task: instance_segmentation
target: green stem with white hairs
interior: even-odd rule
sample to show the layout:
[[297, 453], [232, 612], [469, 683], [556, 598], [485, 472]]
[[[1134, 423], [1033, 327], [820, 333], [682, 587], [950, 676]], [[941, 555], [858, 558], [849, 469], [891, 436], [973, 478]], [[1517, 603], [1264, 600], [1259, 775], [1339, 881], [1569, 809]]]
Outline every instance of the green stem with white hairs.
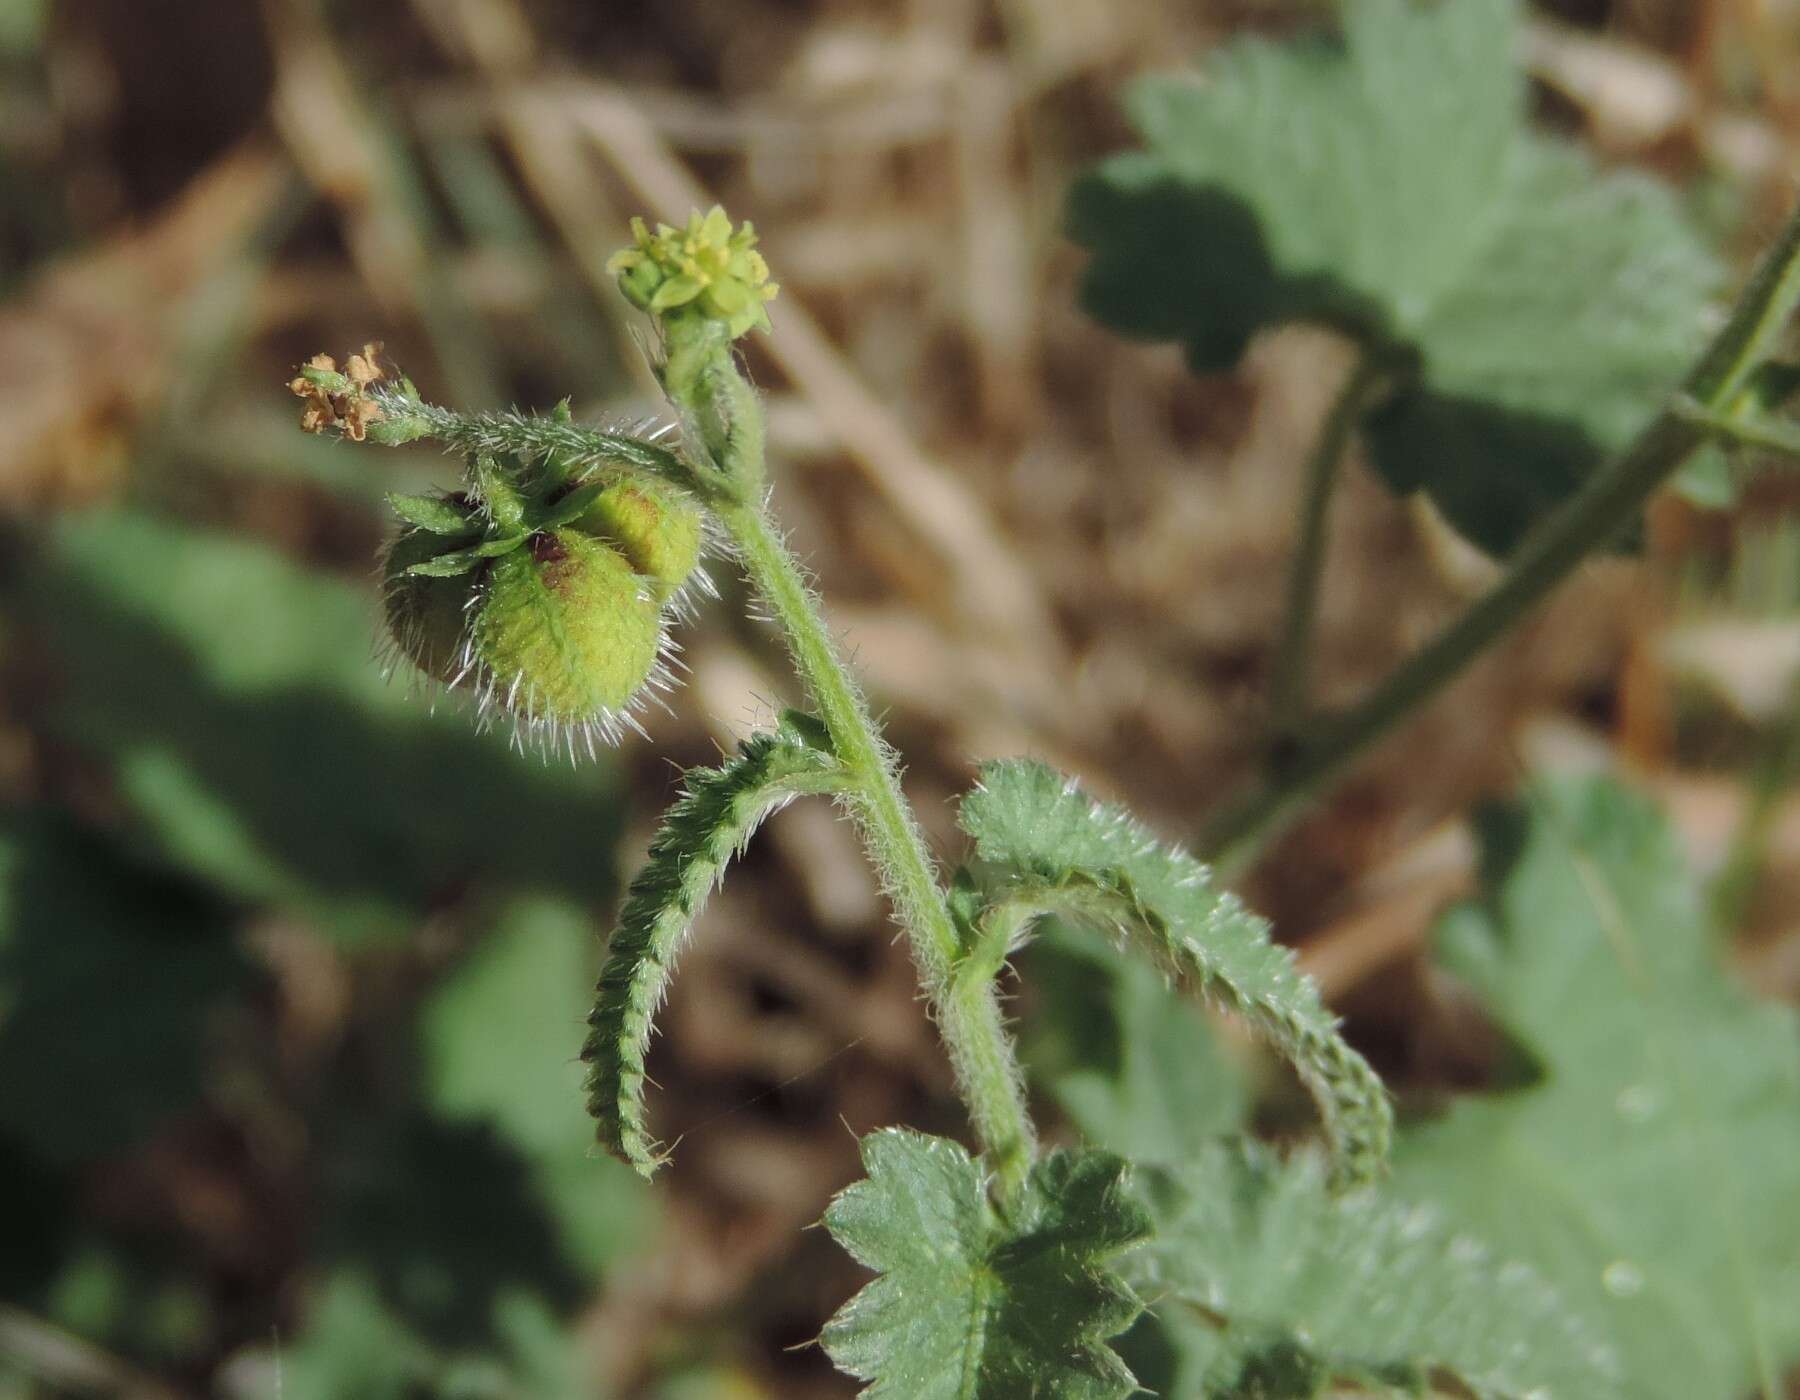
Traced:
[[1005, 1197], [1023, 1183], [1035, 1152], [1035, 1135], [1025, 1107], [1022, 1076], [989, 977], [961, 973], [977, 950], [968, 946], [951, 913], [937, 869], [900, 785], [897, 761], [878, 729], [827, 628], [800, 567], [772, 523], [761, 500], [714, 502], [715, 515], [733, 542], [745, 574], [770, 607], [782, 631], [795, 668], [831, 738], [843, 775], [842, 798], [855, 816], [867, 849], [904, 929], [975, 1129]]

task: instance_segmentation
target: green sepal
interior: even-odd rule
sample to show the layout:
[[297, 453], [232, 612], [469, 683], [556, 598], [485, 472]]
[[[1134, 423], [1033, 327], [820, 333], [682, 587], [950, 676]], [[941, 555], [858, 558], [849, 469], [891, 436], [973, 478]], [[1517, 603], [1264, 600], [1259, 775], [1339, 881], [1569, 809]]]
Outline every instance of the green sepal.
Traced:
[[496, 526], [509, 533], [524, 529], [527, 522], [527, 503], [517, 484], [495, 456], [482, 454], [474, 458], [471, 467], [471, 475], [476, 494], [485, 506]]
[[315, 388], [332, 397], [352, 395], [359, 388], [347, 375], [334, 369], [326, 369], [310, 364], [299, 367], [299, 377]]
[[786, 708], [781, 711], [778, 722], [778, 731], [782, 737], [794, 743], [826, 755], [835, 757], [835, 746], [828, 727], [823, 720], [807, 712], [791, 708]]
[[385, 497], [392, 509], [407, 523], [433, 534], [448, 537], [458, 537], [475, 533], [480, 529], [480, 524], [450, 500], [437, 496], [390, 493]]
[[537, 523], [539, 528], [554, 528], [574, 523], [591, 508], [612, 483], [599, 481], [579, 487], [544, 510]]
[[485, 540], [467, 549], [452, 551], [411, 566], [405, 571], [410, 574], [428, 577], [455, 577], [471, 571], [483, 561], [510, 553], [526, 542], [531, 536], [522, 533]]
[[404, 529], [388, 546], [382, 564], [385, 621], [397, 650], [423, 674], [447, 685], [456, 680], [462, 668], [460, 656], [467, 633], [469, 603], [480, 584], [464, 575], [415, 575], [410, 566], [434, 560], [442, 548], [442, 538], [420, 528]]

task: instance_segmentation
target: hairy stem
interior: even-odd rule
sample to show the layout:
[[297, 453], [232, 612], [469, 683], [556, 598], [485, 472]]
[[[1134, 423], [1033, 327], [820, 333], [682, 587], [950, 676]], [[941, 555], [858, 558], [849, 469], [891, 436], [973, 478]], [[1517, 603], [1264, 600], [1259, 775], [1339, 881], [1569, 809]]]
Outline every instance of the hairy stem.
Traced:
[[1270, 704], [1270, 734], [1277, 746], [1297, 736], [1309, 712], [1311, 659], [1326, 548], [1329, 510], [1350, 440], [1380, 373], [1374, 356], [1365, 354], [1344, 381], [1322, 424], [1306, 466], [1300, 532], [1290, 566], [1282, 632], [1273, 667]]
[[1323, 725], [1288, 754], [1277, 772], [1258, 788], [1224, 806], [1203, 828], [1199, 848], [1225, 871], [1243, 865], [1307, 803], [1330, 789], [1354, 760], [1449, 683], [1591, 555], [1614, 541], [1649, 498], [1708, 435], [1705, 416], [1724, 416], [1767, 357], [1800, 298], [1800, 215], [1797, 211], [1741, 295], [1731, 317], [1684, 382], [1676, 399], [1621, 453], [1610, 460], [1522, 543], [1499, 582], [1435, 639], [1401, 665], [1363, 701]]
[[1021, 1074], [989, 980], [958, 976], [967, 951], [949, 910], [935, 865], [900, 787], [896, 758], [883, 740], [822, 619], [799, 566], [759, 503], [716, 501], [717, 518], [733, 540], [744, 570], [779, 621], [796, 669], [829, 732], [846, 781], [846, 796], [910, 945], [973, 1123], [1006, 1197], [1022, 1185], [1034, 1153], [1034, 1133], [1025, 1108]]

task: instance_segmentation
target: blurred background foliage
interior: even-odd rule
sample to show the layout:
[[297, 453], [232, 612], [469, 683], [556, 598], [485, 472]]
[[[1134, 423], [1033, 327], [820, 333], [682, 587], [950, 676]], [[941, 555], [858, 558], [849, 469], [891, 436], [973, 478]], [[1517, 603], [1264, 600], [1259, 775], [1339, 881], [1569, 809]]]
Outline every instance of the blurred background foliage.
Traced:
[[[1330, 7], [1301, 0], [412, 0], [377, 6], [302, 0], [0, 0], [0, 1396], [829, 1397], [850, 1393], [808, 1341], [859, 1276], [810, 1222], [858, 1169], [853, 1135], [890, 1122], [959, 1133], [947, 1072], [849, 836], [822, 807], [784, 812], [703, 923], [653, 1054], [656, 1123], [681, 1149], [656, 1190], [590, 1154], [575, 1058], [606, 917], [683, 763], [702, 761], [793, 695], [771, 643], [724, 605], [686, 637], [690, 684], [650, 736], [578, 771], [544, 764], [382, 677], [370, 654], [380, 493], [452, 480], [433, 453], [351, 453], [299, 435], [284, 381], [303, 357], [380, 338], [432, 397], [470, 407], [573, 398], [584, 415], [655, 412], [632, 321], [602, 271], [632, 212], [674, 219], [716, 197], [757, 222], [785, 291], [752, 366], [768, 390], [783, 506], [909, 762], [908, 781], [941, 848], [974, 757], [1042, 754], [1181, 836], [1254, 759], [1245, 738], [1267, 675], [1301, 459], [1345, 350], [1313, 332], [1263, 336], [1234, 376], [1192, 380], [1175, 350], [1124, 346], [1078, 316], [1061, 200], [1075, 170], [1124, 141], [1119, 85], [1245, 31], [1284, 33]], [[1249, 885], [1402, 1093], [1419, 1098], [1507, 1073], [1505, 1046], [1418, 956], [1433, 915], [1473, 880], [1467, 806], [1535, 767], [1621, 767], [1658, 792], [1714, 890], [1741, 972], [1769, 996], [1800, 993], [1799, 494], [1774, 473], [1721, 513], [1671, 498], [1654, 511], [1642, 557], [1595, 566], [1269, 855]], [[1789, 0], [1559, 0], [1534, 7], [1525, 54], [1543, 123], [1670, 180], [1721, 251], [1740, 265], [1778, 217], [1800, 159], [1800, 6]], [[1296, 1091], [1231, 1036], [1082, 942], [1059, 938], [1026, 957], [1015, 1004], [1050, 1121], [1172, 1159], [1247, 1113], [1277, 1137], [1306, 1122]], [[1328, 700], [1355, 695], [1485, 582], [1488, 565], [1360, 471], [1336, 514], [1318, 674]]]

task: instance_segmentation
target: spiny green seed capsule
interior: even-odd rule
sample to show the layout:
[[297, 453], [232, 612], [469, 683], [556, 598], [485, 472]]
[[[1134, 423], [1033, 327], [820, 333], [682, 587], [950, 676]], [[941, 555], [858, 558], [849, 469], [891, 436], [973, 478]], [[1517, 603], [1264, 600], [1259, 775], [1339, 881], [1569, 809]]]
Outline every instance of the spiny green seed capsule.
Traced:
[[617, 549], [580, 531], [561, 527], [534, 536], [521, 547], [492, 559], [472, 623], [469, 652], [480, 668], [480, 705], [485, 720], [499, 709], [513, 714], [522, 734], [550, 745], [565, 744], [572, 755], [578, 738], [591, 750], [597, 738], [613, 739], [646, 685], [659, 683], [658, 658], [664, 644], [662, 609], [649, 580], [641, 579]]
[[705, 543], [702, 511], [674, 489], [649, 480], [625, 480], [607, 488], [572, 526], [577, 530], [606, 538], [616, 546], [635, 570], [652, 584], [658, 603], [669, 603], [694, 573]]
[[464, 665], [462, 658], [468, 626], [467, 607], [473, 596], [473, 581], [468, 577], [437, 578], [407, 573], [409, 568], [446, 552], [445, 538], [420, 528], [403, 531], [389, 546], [383, 560], [384, 607], [388, 633], [395, 651], [430, 679], [451, 685]]

